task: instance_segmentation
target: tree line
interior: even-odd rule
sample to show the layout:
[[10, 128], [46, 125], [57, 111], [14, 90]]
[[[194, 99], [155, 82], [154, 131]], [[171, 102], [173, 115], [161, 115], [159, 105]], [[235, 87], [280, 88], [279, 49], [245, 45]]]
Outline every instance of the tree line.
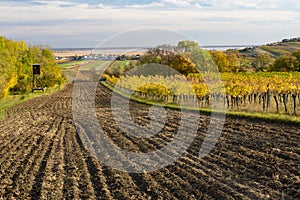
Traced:
[[254, 59], [250, 59], [241, 54], [238, 50], [234, 50], [232, 49], [224, 51], [212, 50], [205, 50], [200, 48], [197, 42], [191, 41], [180, 41], [176, 47], [168, 45], [161, 45], [155, 48], [148, 49], [148, 50], [140, 59], [141, 64], [154, 63], [164, 64], [173, 68], [182, 74], [187, 75], [190, 73], [194, 73], [198, 70], [202, 71], [207, 71], [214, 70], [215, 66], [217, 66], [219, 72], [245, 72], [250, 71], [275, 72], [279, 72], [300, 71], [300, 51], [294, 52], [288, 55], [283, 55], [278, 58], [274, 58], [266, 53], [258, 53]]
[[32, 46], [28, 45], [23, 41], [16, 41], [10, 40], [4, 37], [0, 37], [0, 98], [6, 97], [8, 94], [17, 93], [23, 93], [28, 92], [32, 90], [32, 64], [36, 63], [41, 65], [41, 74], [38, 79], [38, 81], [42, 87], [52, 87], [57, 84], [61, 84], [65, 82], [66, 78], [62, 74], [61, 70], [55, 60], [54, 56], [50, 50], [46, 47], [36, 46]]

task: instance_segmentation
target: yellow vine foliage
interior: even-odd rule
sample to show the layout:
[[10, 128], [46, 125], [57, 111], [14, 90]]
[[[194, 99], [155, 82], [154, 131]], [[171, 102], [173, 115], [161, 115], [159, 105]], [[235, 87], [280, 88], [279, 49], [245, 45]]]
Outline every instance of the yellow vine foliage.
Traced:
[[300, 73], [296, 72], [290, 73], [270, 72], [272, 73], [223, 73], [221, 76], [223, 81], [218, 80], [217, 74], [212, 74], [204, 76], [200, 74], [190, 74], [187, 76], [173, 76], [167, 77], [156, 75], [158, 76], [128, 76], [117, 78], [113, 76], [106, 76], [107, 81], [114, 85], [117, 84], [118, 87], [125, 88], [129, 90], [136, 90], [137, 85], [139, 86], [137, 92], [160, 95], [194, 95], [201, 97], [212, 94], [224, 94], [231, 95], [233, 97], [241, 97], [255, 93], [264, 93], [269, 92], [275, 94], [300, 94]]

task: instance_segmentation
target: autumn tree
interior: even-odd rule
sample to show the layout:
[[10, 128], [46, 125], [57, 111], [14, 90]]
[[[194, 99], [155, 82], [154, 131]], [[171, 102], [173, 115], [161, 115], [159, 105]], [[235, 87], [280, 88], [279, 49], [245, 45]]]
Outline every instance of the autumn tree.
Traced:
[[11, 92], [26, 92], [31, 90], [32, 70], [32, 64], [37, 63], [42, 64], [42, 76], [45, 76], [44, 79], [46, 82], [50, 82], [61, 83], [62, 74], [58, 66], [52, 53], [49, 49], [36, 46], [29, 47], [24, 41], [17, 41], [9, 40], [3, 37], [0, 37], [0, 98], [7, 96]]
[[148, 49], [148, 50], [145, 55], [143, 55], [140, 59], [141, 64], [156, 63], [165, 65], [170, 66], [172, 60], [175, 55], [174, 50], [174, 48], [169, 45], [162, 45], [157, 47]]
[[195, 65], [190, 58], [190, 57], [189, 53], [182, 53], [178, 52], [178, 49], [175, 53], [175, 48], [169, 45], [162, 45], [155, 48], [149, 49], [146, 54], [142, 56], [140, 60], [141, 64], [146, 64], [155, 63], [159, 64], [166, 65], [174, 69], [178, 72], [182, 74], [187, 75], [188, 73], [192, 73], [196, 72]]
[[24, 47], [23, 42], [15, 42], [11, 40], [7, 40], [6, 38], [2, 37], [0, 37], [0, 98], [7, 96], [9, 94], [9, 90], [13, 87], [18, 83], [18, 74], [20, 70], [22, 63], [21, 63], [23, 59], [23, 52], [26, 51], [26, 47]]
[[213, 60], [218, 68], [220, 72], [226, 72], [230, 71], [230, 67], [229, 69], [230, 64], [225, 53], [221, 51], [213, 50], [211, 51], [210, 51], [212, 55], [213, 59]]
[[173, 57], [170, 67], [171, 67], [180, 73], [187, 76], [190, 73], [195, 73], [197, 72], [195, 66], [195, 65], [192, 61], [185, 57], [179, 54], [178, 54]]
[[229, 71], [234, 72], [239, 72], [241, 68], [240, 55], [238, 51], [236, 50], [228, 50], [227, 53], [227, 59], [229, 63]]

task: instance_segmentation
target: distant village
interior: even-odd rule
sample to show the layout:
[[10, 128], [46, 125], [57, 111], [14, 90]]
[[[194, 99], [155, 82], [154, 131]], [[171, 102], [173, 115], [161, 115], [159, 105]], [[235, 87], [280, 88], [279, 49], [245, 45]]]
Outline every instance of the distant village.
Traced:
[[141, 55], [140, 54], [130, 55], [109, 54], [87, 54], [89, 55], [85, 55], [65, 56], [56, 56], [55, 59], [58, 60], [66, 60], [70, 61], [83, 60], [102, 60], [106, 61], [121, 60], [139, 60]]
[[147, 50], [147, 48], [110, 48], [96, 49], [96, 51], [92, 50], [88, 48], [76, 48], [74, 49], [52, 49], [54, 54], [57, 61], [66, 61], [87, 60], [102, 60], [106, 61], [121, 60], [139, 60], [142, 54], [144, 54]]

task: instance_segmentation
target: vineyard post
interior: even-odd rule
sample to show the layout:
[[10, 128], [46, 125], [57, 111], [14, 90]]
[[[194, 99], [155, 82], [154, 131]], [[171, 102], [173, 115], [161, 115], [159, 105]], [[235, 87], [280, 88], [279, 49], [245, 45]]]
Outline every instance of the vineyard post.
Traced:
[[285, 113], [288, 113], [287, 106], [288, 95], [287, 94], [283, 94], [283, 100], [285, 111]]
[[266, 111], [266, 95], [267, 97], [266, 93], [263, 93], [262, 100], [263, 107], [263, 111]]
[[267, 103], [266, 107], [266, 111], [268, 112], [270, 107], [270, 101], [271, 95], [269, 87], [270, 86], [269, 82], [267, 86], [266, 101], [266, 105]]
[[297, 95], [293, 94], [292, 95], [294, 106], [294, 113], [292, 114], [297, 115], [297, 110], [296, 103], [296, 99]]
[[278, 95], [274, 94], [274, 98], [276, 105], [276, 112], [279, 113], [279, 106], [277, 96]]

